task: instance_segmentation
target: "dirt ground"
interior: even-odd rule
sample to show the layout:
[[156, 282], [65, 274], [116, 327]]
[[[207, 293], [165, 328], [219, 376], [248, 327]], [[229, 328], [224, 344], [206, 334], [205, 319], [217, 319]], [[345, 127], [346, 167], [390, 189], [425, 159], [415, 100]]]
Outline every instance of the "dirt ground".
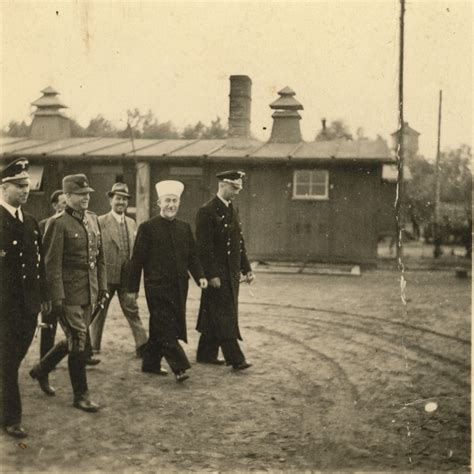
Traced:
[[[262, 471], [281, 472], [324, 471], [437, 471], [466, 472], [470, 461], [470, 346], [471, 281], [455, 278], [453, 270], [432, 272], [419, 271], [407, 272], [407, 308], [401, 304], [398, 272], [376, 270], [353, 276], [257, 274], [257, 284], [241, 288], [240, 322], [244, 340], [242, 346], [253, 368], [239, 374], [227, 368], [193, 364], [189, 380], [179, 386], [172, 376], [162, 377], [140, 373], [140, 361], [135, 358], [131, 333], [115, 299], [106, 324], [101, 364], [88, 370], [91, 393], [104, 407], [99, 414], [87, 414], [73, 408], [66, 362], [62, 363], [50, 378], [58, 393], [53, 399], [44, 395], [26, 373], [38, 357], [38, 338], [34, 343], [22, 367], [21, 384], [24, 406], [24, 423], [31, 433], [23, 444], [4, 435], [0, 437], [3, 471], [107, 471], [111, 472]], [[192, 287], [188, 304], [189, 344], [184, 348], [193, 363], [198, 336], [194, 329], [199, 299], [199, 291]], [[139, 297], [144, 323], [149, 321], [143, 296]], [[437, 404], [435, 411], [426, 411], [431, 401]]]

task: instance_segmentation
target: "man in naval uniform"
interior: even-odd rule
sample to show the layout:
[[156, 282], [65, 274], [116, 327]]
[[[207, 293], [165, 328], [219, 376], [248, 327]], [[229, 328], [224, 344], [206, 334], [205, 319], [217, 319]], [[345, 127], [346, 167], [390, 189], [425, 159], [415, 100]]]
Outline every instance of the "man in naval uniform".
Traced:
[[246, 360], [237, 340], [242, 340], [238, 324], [238, 297], [241, 272], [247, 283], [251, 283], [254, 278], [246, 253], [244, 240], [237, 212], [233, 207], [232, 202], [242, 189], [242, 179], [245, 174], [242, 170], [222, 172], [216, 175], [219, 180], [217, 195], [199, 209], [196, 220], [196, 236], [198, 255], [209, 283], [208, 289], [202, 292], [197, 329], [201, 333], [197, 353], [197, 362], [220, 365], [225, 362], [218, 359], [218, 352], [221, 347], [226, 363], [236, 370], [244, 370], [251, 366]]
[[186, 325], [186, 303], [188, 288], [189, 272], [202, 290], [208, 286], [195, 251], [195, 241], [190, 225], [176, 218], [184, 185], [177, 181], [167, 180], [155, 184], [158, 197], [159, 215], [143, 223], [139, 227], [132, 257], [129, 279], [129, 291], [138, 294], [142, 269], [144, 274], [145, 294], [150, 315], [149, 326], [149, 339], [143, 356], [142, 371], [162, 375], [166, 375], [161, 366], [161, 359], [164, 357], [179, 383], [189, 378], [185, 371], [191, 367], [185, 353], [180, 345], [179, 340], [187, 342]]
[[1, 192], [0, 209], [0, 414], [2, 425], [7, 434], [19, 438], [27, 437], [27, 432], [22, 425], [22, 408], [18, 380], [20, 365], [27, 352], [33, 338], [37, 322], [37, 315], [40, 310], [46, 315], [51, 309], [46, 281], [40, 231], [37, 221], [21, 208], [28, 200], [30, 181], [28, 171], [28, 162], [24, 157], [8, 165], [0, 174]]
[[45, 252], [46, 274], [53, 305], [60, 315], [60, 323], [68, 339], [56, 344], [29, 373], [41, 384], [55, 366], [68, 354], [68, 366], [74, 397], [73, 406], [84, 411], [95, 412], [101, 407], [89, 399], [86, 370], [86, 339], [93, 307], [99, 301], [108, 298], [105, 261], [101, 242], [100, 227], [97, 215], [87, 210], [90, 198], [90, 193], [94, 191], [88, 184], [87, 177], [83, 174], [65, 176], [61, 185], [66, 196], [67, 205], [64, 211], [51, 219], [48, 223], [43, 241]]

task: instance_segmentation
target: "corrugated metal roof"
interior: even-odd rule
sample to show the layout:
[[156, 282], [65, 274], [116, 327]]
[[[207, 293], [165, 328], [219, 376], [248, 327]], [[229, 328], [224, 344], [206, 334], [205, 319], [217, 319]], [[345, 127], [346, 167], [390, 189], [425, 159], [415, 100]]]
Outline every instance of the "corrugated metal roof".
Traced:
[[270, 159], [281, 161], [286, 161], [290, 159], [305, 160], [317, 159], [364, 160], [369, 160], [393, 163], [394, 159], [384, 140], [339, 140], [324, 142], [270, 143], [253, 140], [232, 139], [210, 140], [195, 140], [173, 139], [168, 140], [142, 139], [134, 140], [135, 153], [133, 153], [132, 144], [129, 139], [119, 138], [74, 138], [52, 141], [2, 137], [0, 141], [0, 154], [4, 156], [18, 156], [19, 154], [27, 156], [54, 156], [77, 157], [87, 156], [94, 157], [141, 157], [145, 159], [155, 157], [186, 158], [229, 159], [257, 159], [261, 160]]
[[[38, 145], [31, 149], [33, 154], [40, 154], [49, 155], [60, 152], [72, 149], [71, 151], [75, 152], [74, 148], [76, 148], [83, 144], [93, 142], [98, 140], [98, 138], [72, 138], [68, 139], [64, 139], [55, 141], [47, 141], [40, 145]], [[25, 153], [28, 153], [29, 149], [25, 149]]]

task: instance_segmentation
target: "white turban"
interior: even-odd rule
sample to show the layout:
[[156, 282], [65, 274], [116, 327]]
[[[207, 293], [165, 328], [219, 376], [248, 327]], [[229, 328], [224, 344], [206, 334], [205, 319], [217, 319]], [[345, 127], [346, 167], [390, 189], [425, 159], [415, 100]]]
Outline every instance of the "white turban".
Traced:
[[180, 197], [184, 189], [184, 184], [181, 182], [173, 180], [165, 180], [157, 183], [155, 186], [158, 197], [159, 198], [166, 195], [175, 195]]

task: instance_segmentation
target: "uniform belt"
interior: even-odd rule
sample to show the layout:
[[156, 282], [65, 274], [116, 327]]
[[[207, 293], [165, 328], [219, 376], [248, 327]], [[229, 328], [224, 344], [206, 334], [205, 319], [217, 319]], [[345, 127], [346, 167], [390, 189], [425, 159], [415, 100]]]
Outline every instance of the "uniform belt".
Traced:
[[87, 263], [85, 262], [71, 262], [63, 261], [63, 266], [69, 270], [69, 269], [78, 270], [84, 270], [95, 269], [96, 265], [96, 261]]

